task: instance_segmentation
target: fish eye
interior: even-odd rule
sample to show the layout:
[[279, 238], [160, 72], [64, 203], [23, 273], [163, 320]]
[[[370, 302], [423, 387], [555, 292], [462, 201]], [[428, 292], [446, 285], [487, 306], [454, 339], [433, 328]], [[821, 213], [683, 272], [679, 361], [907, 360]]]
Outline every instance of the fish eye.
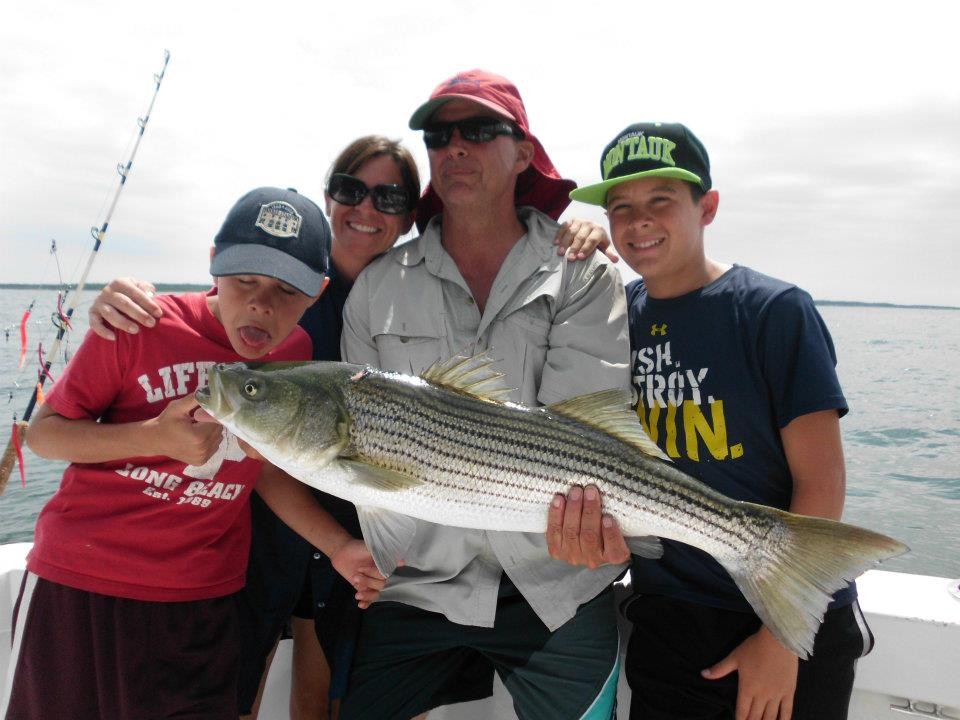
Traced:
[[243, 386], [243, 392], [245, 396], [251, 399], [255, 399], [259, 393], [261, 388], [260, 383], [253, 379], [248, 379]]

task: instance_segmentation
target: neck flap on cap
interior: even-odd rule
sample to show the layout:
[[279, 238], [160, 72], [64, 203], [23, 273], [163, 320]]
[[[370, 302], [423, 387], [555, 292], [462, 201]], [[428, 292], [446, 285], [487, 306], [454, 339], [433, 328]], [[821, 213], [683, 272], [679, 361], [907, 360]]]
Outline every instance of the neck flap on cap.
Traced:
[[[459, 73], [444, 81], [434, 89], [429, 101], [420, 106], [410, 119], [410, 126], [414, 129], [422, 128], [436, 110], [451, 99], [460, 98], [478, 103], [514, 121], [534, 147], [534, 155], [529, 167], [517, 177], [515, 200], [517, 206], [530, 205], [556, 221], [570, 203], [569, 193], [577, 186], [572, 180], [562, 178], [539, 141], [530, 131], [525, 107], [517, 87], [504, 77], [479, 69]], [[443, 203], [429, 182], [418, 204], [416, 214], [417, 227], [421, 233], [431, 218], [443, 211]]]

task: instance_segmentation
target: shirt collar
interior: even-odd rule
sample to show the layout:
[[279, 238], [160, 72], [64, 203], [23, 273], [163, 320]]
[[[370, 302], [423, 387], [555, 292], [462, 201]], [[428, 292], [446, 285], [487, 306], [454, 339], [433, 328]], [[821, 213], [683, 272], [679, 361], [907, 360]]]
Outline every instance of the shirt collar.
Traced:
[[[517, 208], [517, 215], [528, 231], [517, 241], [524, 244], [524, 252], [534, 254], [540, 264], [555, 259], [555, 249], [552, 242], [558, 227], [556, 222], [546, 215], [531, 207], [523, 206]], [[435, 215], [429, 222], [420, 237], [415, 241], [402, 245], [397, 261], [402, 265], [409, 267], [415, 266], [426, 260], [431, 268], [442, 266], [444, 258], [449, 257], [443, 249], [441, 243], [442, 215]]]

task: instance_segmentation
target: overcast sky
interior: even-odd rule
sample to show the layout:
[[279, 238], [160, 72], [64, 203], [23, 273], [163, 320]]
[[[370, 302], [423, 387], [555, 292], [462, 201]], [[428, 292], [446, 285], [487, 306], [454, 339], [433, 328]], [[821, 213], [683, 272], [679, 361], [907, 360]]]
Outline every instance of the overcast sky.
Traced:
[[[721, 261], [742, 263], [806, 287], [815, 298], [960, 306], [960, 53], [956, 36], [960, 6], [955, 0], [902, 2], [716, 2], [545, 2], [372, 0], [337, 2], [100, 2], [34, 0], [5, 5], [0, 31], [0, 282], [57, 282], [47, 248], [56, 239], [65, 280], [74, 281], [117, 185], [116, 164], [126, 160], [167, 48], [172, 56], [151, 119], [91, 278], [98, 283], [122, 273], [159, 281], [207, 282], [208, 247], [228, 208], [241, 194], [258, 185], [291, 186], [321, 202], [326, 168], [342, 147], [361, 133], [377, 132], [402, 139], [413, 149], [424, 175], [429, 171], [419, 134], [407, 129], [409, 115], [440, 81], [459, 70], [481, 67], [509, 76], [522, 90], [532, 127], [563, 174], [584, 185], [599, 179], [599, 151], [622, 127], [639, 120], [683, 121], [706, 143], [721, 201], [719, 216], [707, 232], [707, 253]], [[603, 219], [593, 208], [575, 203], [566, 213]]]

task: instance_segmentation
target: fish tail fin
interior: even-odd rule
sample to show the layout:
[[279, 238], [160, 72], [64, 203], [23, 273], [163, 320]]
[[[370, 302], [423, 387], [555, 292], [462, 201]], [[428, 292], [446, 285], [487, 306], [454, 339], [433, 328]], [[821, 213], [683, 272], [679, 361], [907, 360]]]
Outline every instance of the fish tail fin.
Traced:
[[843, 588], [866, 570], [883, 560], [907, 552], [909, 548], [894, 539], [872, 531], [828, 519], [798, 515], [766, 507], [761, 510], [775, 515], [774, 529], [751, 552], [750, 558], [734, 570], [728, 569], [737, 585], [763, 622], [779, 641], [802, 659], [807, 659], [812, 652], [815, 636], [834, 593]]

